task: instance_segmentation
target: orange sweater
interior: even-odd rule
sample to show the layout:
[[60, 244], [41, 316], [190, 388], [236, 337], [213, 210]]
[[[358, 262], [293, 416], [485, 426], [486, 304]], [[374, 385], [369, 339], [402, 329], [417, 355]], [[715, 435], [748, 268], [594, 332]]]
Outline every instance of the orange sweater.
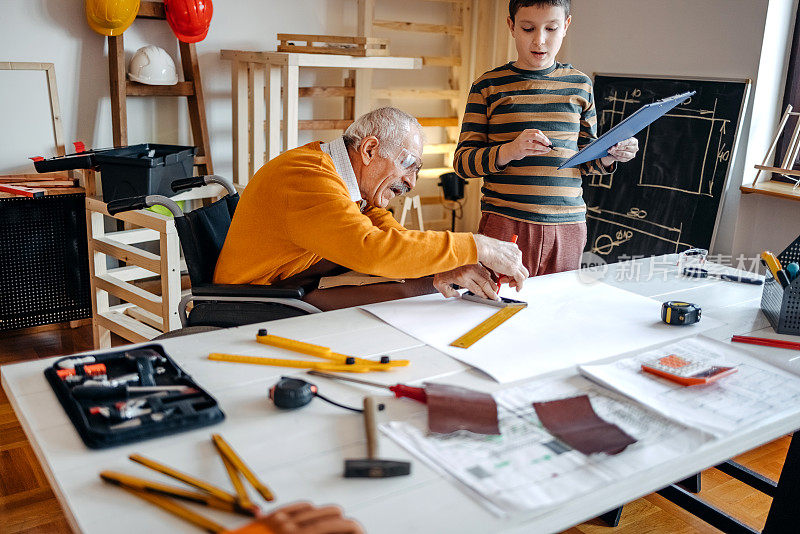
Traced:
[[405, 230], [385, 209], [369, 207], [362, 213], [356, 203], [352, 201], [342, 178], [336, 173], [332, 158], [321, 150], [319, 141], [286, 152], [270, 161], [257, 172], [242, 194], [216, 267], [214, 281], [223, 284], [266, 284], [295, 275], [324, 259], [356, 271], [374, 275], [398, 278], [416, 278], [450, 270], [460, 266], [477, 263], [477, 250], [471, 233], [461, 233]]

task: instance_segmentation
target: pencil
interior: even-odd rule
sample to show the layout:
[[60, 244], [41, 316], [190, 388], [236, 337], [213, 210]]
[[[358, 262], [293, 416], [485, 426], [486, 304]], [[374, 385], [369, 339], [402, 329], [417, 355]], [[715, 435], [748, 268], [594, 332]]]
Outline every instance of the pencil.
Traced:
[[262, 483], [254, 474], [234, 451], [228, 443], [218, 434], [212, 434], [212, 440], [219, 451], [253, 486], [266, 501], [274, 501], [274, 496], [267, 486]]
[[731, 337], [731, 341], [736, 342], [780, 348], [796, 350], [800, 350], [800, 342], [795, 342], [783, 340], [735, 335]]
[[167, 466], [150, 459], [137, 454], [133, 454], [128, 457], [133, 461], [192, 486], [202, 490], [222, 500], [234, 504], [236, 501], [236, 497], [225, 491], [217, 487]]
[[213, 534], [221, 533], [227, 530], [225, 527], [206, 518], [201, 515], [196, 513], [181, 505], [161, 496], [124, 486], [118, 486], [126, 491], [163, 509], [171, 514], [195, 525]]
[[240, 505], [246, 508], [249, 508], [254, 506], [248, 495], [240, 476], [236, 468], [227, 458], [220, 450], [221, 459], [237, 494]]
[[190, 491], [185, 489], [164, 484], [121, 473], [110, 471], [102, 471], [100, 476], [104, 481], [115, 485], [184, 500], [219, 510], [255, 517], [260, 510], [251, 503], [247, 506], [220, 499], [212, 495]]

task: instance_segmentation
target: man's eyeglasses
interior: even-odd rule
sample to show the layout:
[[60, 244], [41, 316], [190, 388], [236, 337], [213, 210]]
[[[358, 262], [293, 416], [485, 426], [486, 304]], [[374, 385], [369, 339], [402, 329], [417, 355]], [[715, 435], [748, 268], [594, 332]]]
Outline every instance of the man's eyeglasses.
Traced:
[[408, 149], [403, 148], [394, 161], [399, 168], [409, 174], [417, 174], [422, 166], [422, 162], [420, 158], [411, 153]]

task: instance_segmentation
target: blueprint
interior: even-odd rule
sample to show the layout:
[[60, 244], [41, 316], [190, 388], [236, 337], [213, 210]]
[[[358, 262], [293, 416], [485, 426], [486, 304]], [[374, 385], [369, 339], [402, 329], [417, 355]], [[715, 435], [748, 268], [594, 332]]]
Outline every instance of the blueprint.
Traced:
[[[501, 436], [478, 435], [463, 431], [448, 435], [428, 434], [424, 413], [411, 420], [384, 424], [381, 428], [389, 436], [498, 515], [506, 515], [560, 503], [656, 465], [695, 449], [711, 439], [710, 435], [673, 422], [577, 375], [566, 379], [539, 380], [495, 393], [501, 430]], [[603, 419], [620, 427], [638, 441], [613, 457], [603, 454], [583, 455], [557, 440], [545, 430], [537, 418], [532, 402], [546, 401], [586, 394], [590, 397], [593, 409]]]
[[[721, 436], [756, 422], [763, 422], [781, 413], [786, 407], [800, 404], [800, 378], [756, 359], [743, 349], [700, 336], [687, 339], [608, 364], [580, 366], [580, 372], [595, 381], [624, 394], [674, 420]], [[675, 354], [689, 360], [700, 359], [712, 360], [716, 365], [738, 366], [736, 373], [709, 384], [686, 387], [641, 371], [641, 362]]]

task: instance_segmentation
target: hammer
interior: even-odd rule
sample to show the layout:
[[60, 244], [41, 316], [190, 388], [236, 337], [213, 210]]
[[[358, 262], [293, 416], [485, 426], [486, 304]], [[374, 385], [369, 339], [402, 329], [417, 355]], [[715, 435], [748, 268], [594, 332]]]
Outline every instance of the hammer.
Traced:
[[378, 444], [376, 417], [378, 409], [383, 409], [383, 405], [378, 406], [374, 397], [364, 397], [364, 411], [363, 409], [367, 443], [368, 458], [362, 459], [351, 459], [345, 460], [344, 471], [344, 477], [349, 478], [381, 478], [410, 475], [410, 462], [393, 460], [382, 460], [377, 458]]

